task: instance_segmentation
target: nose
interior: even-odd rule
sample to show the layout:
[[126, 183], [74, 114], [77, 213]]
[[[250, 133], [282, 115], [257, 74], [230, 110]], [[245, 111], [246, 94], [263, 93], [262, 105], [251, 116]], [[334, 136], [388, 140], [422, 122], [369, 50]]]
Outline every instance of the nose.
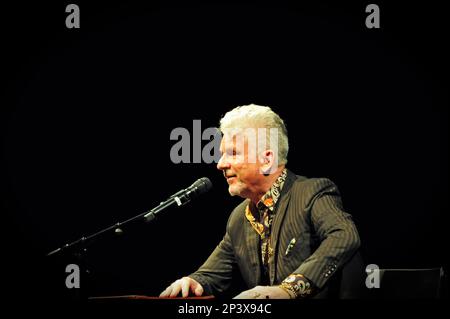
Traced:
[[217, 164], [217, 169], [220, 170], [225, 170], [230, 168], [231, 167], [230, 163], [228, 163], [225, 159], [225, 154], [223, 154], [219, 160], [219, 162]]

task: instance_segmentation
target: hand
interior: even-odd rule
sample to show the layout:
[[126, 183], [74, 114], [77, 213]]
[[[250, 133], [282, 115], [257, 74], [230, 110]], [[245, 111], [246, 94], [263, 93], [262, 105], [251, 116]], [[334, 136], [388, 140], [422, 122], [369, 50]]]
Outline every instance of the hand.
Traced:
[[159, 297], [176, 297], [181, 291], [184, 298], [188, 297], [190, 291], [196, 295], [194, 296], [200, 296], [203, 294], [204, 290], [200, 283], [193, 279], [189, 277], [184, 277], [179, 279], [174, 282], [161, 293]]
[[283, 289], [277, 286], [257, 286], [249, 290], [244, 291], [238, 295], [232, 299], [291, 299], [290, 295]]

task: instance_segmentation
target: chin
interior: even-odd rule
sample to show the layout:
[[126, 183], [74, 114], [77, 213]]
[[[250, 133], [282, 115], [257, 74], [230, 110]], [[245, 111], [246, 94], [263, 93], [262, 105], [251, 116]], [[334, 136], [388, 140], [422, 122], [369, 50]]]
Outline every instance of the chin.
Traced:
[[228, 190], [230, 195], [232, 196], [236, 196], [239, 195], [237, 191], [236, 193], [236, 190], [231, 186], [229, 186]]
[[244, 188], [239, 185], [230, 185], [228, 189], [230, 195], [233, 196], [238, 196], [244, 198], [245, 198], [244, 193]]

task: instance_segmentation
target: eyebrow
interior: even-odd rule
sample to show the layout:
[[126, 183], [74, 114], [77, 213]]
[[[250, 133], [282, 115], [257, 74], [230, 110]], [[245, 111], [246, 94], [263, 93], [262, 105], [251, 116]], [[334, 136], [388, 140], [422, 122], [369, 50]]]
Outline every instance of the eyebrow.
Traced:
[[236, 147], [234, 145], [233, 147], [225, 148], [224, 150], [221, 148], [219, 149], [220, 153], [224, 154], [222, 153], [226, 152], [231, 151], [236, 151]]

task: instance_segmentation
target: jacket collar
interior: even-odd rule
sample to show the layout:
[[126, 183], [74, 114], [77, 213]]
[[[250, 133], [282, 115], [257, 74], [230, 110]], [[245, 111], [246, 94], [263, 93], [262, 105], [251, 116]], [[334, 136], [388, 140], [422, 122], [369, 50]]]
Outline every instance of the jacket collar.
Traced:
[[287, 177], [278, 202], [276, 207], [276, 211], [273, 222], [271, 236], [272, 246], [275, 252], [270, 266], [270, 281], [272, 285], [275, 278], [276, 262], [279, 251], [278, 247], [279, 245], [279, 236], [281, 228], [287, 209], [290, 197], [292, 187], [297, 178], [296, 174], [295, 174], [289, 170], [288, 171]]

